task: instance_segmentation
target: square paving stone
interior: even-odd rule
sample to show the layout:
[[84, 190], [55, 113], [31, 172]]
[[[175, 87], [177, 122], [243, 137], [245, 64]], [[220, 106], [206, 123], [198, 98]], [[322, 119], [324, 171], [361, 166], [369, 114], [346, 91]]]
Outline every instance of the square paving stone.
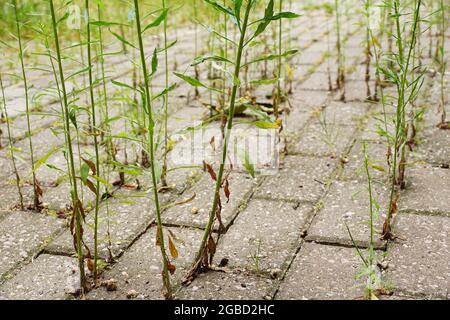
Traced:
[[308, 90], [313, 91], [323, 91], [328, 92], [329, 87], [328, 80], [328, 75], [323, 73], [313, 73], [308, 79], [308, 80], [300, 84], [296, 89]]
[[[361, 136], [361, 139], [370, 141], [374, 141], [378, 142], [382, 141], [386, 141], [385, 137], [379, 134], [386, 131], [386, 127], [384, 121], [384, 114], [376, 112], [371, 114], [366, 124]], [[395, 115], [387, 113], [386, 116], [386, 121], [388, 133], [391, 135], [395, 135], [395, 128], [393, 124], [394, 119]]]
[[[155, 217], [154, 202], [151, 194], [125, 190], [121, 190], [114, 194], [113, 198], [110, 198], [108, 203], [102, 203], [99, 213], [98, 245], [99, 255], [105, 259], [109, 258], [109, 254], [108, 223], [110, 227], [111, 250], [114, 256], [118, 255], [125, 249], [142, 233], [146, 230], [153, 221]], [[73, 239], [69, 229], [47, 246], [46, 252], [57, 253], [74, 254]], [[86, 219], [84, 230], [84, 240], [86, 244], [90, 249], [92, 255], [94, 248], [94, 210], [91, 211]]]
[[343, 300], [360, 298], [364, 296], [364, 291], [363, 284], [356, 280], [356, 276], [362, 269], [362, 262], [354, 249], [334, 246], [323, 245], [312, 243], [305, 243], [297, 255], [290, 268], [285, 279], [282, 283], [275, 299], [292, 300], [290, 299], [301, 300], [309, 299], [330, 300]]
[[440, 165], [450, 165], [450, 130], [444, 130], [434, 127], [426, 128], [420, 133], [419, 131], [419, 145], [416, 146], [411, 154], [411, 159], [416, 162], [417, 160]]
[[322, 122], [330, 124], [339, 125], [344, 125], [355, 126], [365, 115], [368, 110], [368, 105], [362, 102], [349, 102], [345, 103], [337, 101], [332, 101], [329, 105], [324, 108], [321, 113], [314, 117], [314, 123], [319, 124]]
[[[66, 181], [55, 187], [44, 187], [43, 190], [42, 202], [45, 207], [51, 210], [58, 211], [64, 210], [72, 206], [71, 189], [70, 182]], [[95, 199], [94, 193], [87, 187], [78, 183], [78, 194], [79, 198], [82, 202], [85, 208], [89, 208], [92, 204]]]
[[[367, 89], [365, 81], [347, 81], [345, 84], [345, 89], [346, 93], [345, 95], [346, 101], [366, 101], [367, 99]], [[371, 93], [374, 89], [374, 87], [371, 83], [370, 85]], [[361, 73], [356, 73], [356, 70], [354, 74], [359, 74]], [[340, 98], [340, 95], [336, 96]]]
[[60, 300], [69, 298], [71, 293], [75, 291], [79, 286], [79, 275], [78, 271], [77, 260], [73, 258], [62, 256], [56, 256], [43, 254], [26, 266], [12, 279], [0, 286], [0, 300], [4, 299], [19, 300]]
[[[215, 187], [215, 183], [209, 175], [205, 173], [199, 182], [185, 192], [182, 197], [176, 200], [175, 203], [183, 201], [190, 198], [195, 195], [193, 200], [184, 204], [173, 206], [163, 213], [163, 223], [171, 225], [188, 226], [202, 228], [206, 227], [208, 220], [213, 198]], [[235, 172], [231, 172], [229, 180], [230, 199], [228, 203], [223, 188], [221, 192], [222, 211], [221, 215], [223, 224], [227, 226], [232, 222], [239, 210], [241, 205], [246, 201], [251, 194], [253, 189], [257, 184], [256, 180], [247, 175]], [[219, 225], [216, 220], [215, 229], [218, 229]]]
[[0, 275], [3, 277], [10, 269], [19, 265], [19, 263], [32, 258], [52, 238], [62, 225], [62, 221], [36, 212], [27, 212], [13, 211], [0, 222]]
[[257, 276], [244, 272], [237, 271], [223, 272], [218, 272], [213, 271], [201, 274], [193, 281], [193, 282], [190, 286], [182, 288], [177, 294], [177, 299], [186, 300], [215, 300], [219, 298], [226, 300], [263, 300], [266, 296], [273, 284], [272, 280]]
[[442, 213], [450, 215], [450, 203], [449, 199], [450, 191], [450, 169], [445, 169], [425, 164], [419, 164], [415, 166], [407, 168], [406, 175], [407, 186], [400, 198], [399, 203], [399, 209], [409, 211], [429, 213]]
[[312, 91], [299, 89], [295, 89], [292, 95], [289, 99], [291, 103], [292, 107], [291, 113], [298, 109], [300, 111], [311, 111], [323, 107], [329, 97], [329, 93], [324, 91]]
[[[0, 210], [8, 210], [16, 208], [20, 204], [20, 200], [18, 190], [16, 185], [13, 182], [9, 184], [4, 184], [0, 185]], [[26, 206], [33, 203], [34, 192], [33, 191], [33, 187], [28, 185], [23, 185], [25, 186], [21, 186], [22, 193], [24, 206]]]
[[[323, 207], [317, 214], [308, 232], [307, 240], [328, 243], [336, 243], [353, 246], [353, 244], [346, 228], [347, 224], [357, 245], [368, 246], [370, 233], [369, 222], [370, 217], [369, 204], [369, 197], [366, 183], [355, 181], [336, 181], [332, 186], [323, 203]], [[389, 195], [388, 188], [382, 185], [373, 185], [373, 198], [379, 203], [381, 212], [374, 219], [374, 229], [380, 231], [384, 220], [382, 216], [384, 210], [383, 206], [387, 204]], [[375, 247], [383, 247], [384, 243], [379, 240], [379, 235], [375, 233]], [[376, 210], [374, 206], [375, 214]]]
[[355, 128], [347, 126], [336, 125], [324, 122], [319, 123], [321, 124], [312, 124], [308, 126], [299, 140], [289, 142], [289, 146], [288, 148], [291, 153], [296, 153], [308, 155], [323, 156], [339, 156], [346, 151], [353, 139], [354, 138]]
[[[136, 291], [138, 299], [163, 299], [162, 290], [162, 280], [161, 276], [162, 264], [160, 248], [156, 246], [156, 227], [152, 227], [139, 239], [131, 247], [110, 270], [108, 270], [102, 275], [105, 280], [112, 279], [117, 280], [117, 291], [108, 292], [105, 288], [95, 289], [89, 293], [88, 299], [126, 299], [128, 292], [132, 290]], [[203, 235], [203, 231], [197, 229], [181, 228], [164, 228], [166, 238], [169, 230], [176, 236], [177, 240], [175, 244], [179, 254], [178, 258], [171, 261], [176, 267], [175, 273], [171, 278], [172, 284], [175, 285], [183, 278], [192, 264], [201, 241]]]
[[[369, 172], [373, 181], [384, 181], [386, 182], [389, 177], [389, 167], [387, 163], [387, 147], [385, 143], [369, 142], [371, 143], [367, 143], [367, 150], [369, 161]], [[340, 180], [352, 180], [367, 181], [367, 174], [365, 169], [364, 160], [363, 142], [361, 140], [357, 140], [353, 146], [352, 149], [347, 158], [348, 162], [344, 164], [344, 169]]]
[[269, 176], [262, 184], [255, 193], [256, 197], [291, 200], [296, 201], [309, 201], [313, 202], [318, 200], [324, 192], [327, 186], [328, 180], [336, 165], [336, 161], [329, 158], [318, 158], [302, 156], [289, 156], [284, 159], [279, 172], [273, 176]]
[[282, 201], [258, 199], [252, 199], [246, 209], [241, 213], [225, 235], [221, 238], [214, 261], [218, 264], [224, 259], [229, 260], [228, 265], [234, 267], [241, 267], [255, 271], [270, 271], [273, 269], [282, 269], [287, 258], [291, 256], [296, 250], [296, 246], [300, 236], [301, 231], [305, 229], [306, 223], [309, 216], [312, 212], [312, 205], [300, 205]]
[[426, 216], [411, 214], [404, 214], [400, 213], [397, 217], [395, 222], [394, 229], [395, 234], [400, 238], [389, 246], [388, 255], [389, 262], [386, 274], [386, 279], [397, 289], [410, 294], [418, 294], [423, 296], [446, 297], [450, 291], [450, 218], [446, 217], [430, 216]]

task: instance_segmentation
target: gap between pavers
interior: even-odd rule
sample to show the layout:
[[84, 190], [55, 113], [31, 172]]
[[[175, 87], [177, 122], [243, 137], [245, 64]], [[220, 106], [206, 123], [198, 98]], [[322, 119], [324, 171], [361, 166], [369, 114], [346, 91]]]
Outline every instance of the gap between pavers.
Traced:
[[214, 260], [215, 264], [225, 264], [233, 268], [242, 268], [259, 273], [281, 273], [281, 269], [285, 268], [285, 262], [296, 250], [297, 244], [313, 211], [313, 204], [298, 204], [284, 201], [260, 199], [254, 198], [250, 202], [246, 209], [240, 214], [226, 234], [221, 237]]

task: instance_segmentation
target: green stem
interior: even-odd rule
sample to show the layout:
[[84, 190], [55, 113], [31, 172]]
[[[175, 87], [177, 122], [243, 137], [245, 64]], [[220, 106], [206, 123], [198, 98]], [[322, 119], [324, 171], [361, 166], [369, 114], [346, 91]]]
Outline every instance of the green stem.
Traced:
[[10, 121], [7, 108], [6, 99], [3, 82], [2, 77], [0, 72], [0, 84], [2, 96], [3, 108], [7, 128], [8, 140], [12, 164], [13, 164], [13, 168], [16, 179], [16, 185], [18, 190], [19, 198], [19, 202], [21, 210], [24, 210], [23, 194], [22, 191], [20, 184], [20, 176], [17, 168], [14, 151], [11, 130], [10, 125]]
[[[215, 220], [215, 217], [220, 195], [220, 191], [227, 157], [228, 147], [231, 132], [233, 125], [233, 121], [235, 110], [235, 103], [238, 89], [238, 85], [235, 80], [232, 90], [228, 119], [222, 152], [222, 158], [216, 182], [214, 196], [211, 210], [209, 216], [209, 218], [200, 247], [195, 260], [194, 265], [197, 265], [201, 261], [207, 247], [206, 245], [212, 231], [213, 224]], [[242, 56], [244, 49], [244, 43], [252, 4], [251, 0], [247, 5], [246, 11], [239, 42], [235, 65], [234, 75], [234, 79], [239, 79]]]
[[36, 176], [34, 168], [35, 161], [34, 160], [34, 152], [32, 140], [31, 126], [30, 115], [29, 100], [28, 87], [28, 82], [25, 69], [24, 58], [24, 53], [22, 41], [21, 30], [18, 11], [17, 0], [13, 0], [14, 9], [17, 35], [19, 47], [19, 55], [21, 67], [23, 84], [24, 84], [24, 90], [26, 110], [27, 127], [30, 152], [31, 163], [32, 167], [32, 174], [34, 197], [34, 208], [35, 210], [39, 209], [40, 205], [40, 201], [39, 196]]
[[172, 290], [170, 282], [170, 277], [168, 268], [169, 266], [168, 258], [165, 249], [165, 244], [162, 224], [157, 182], [155, 167], [154, 144], [154, 125], [152, 111], [150, 88], [149, 79], [146, 62], [146, 58], [144, 48], [140, 18], [139, 5], [138, 0], [134, 0], [136, 20], [138, 40], [139, 44], [140, 57], [142, 66], [142, 75], [144, 79], [146, 100], [149, 124], [148, 123], [149, 145], [149, 150], [151, 165], [151, 170], [153, 189], [157, 222], [157, 229], [159, 244], [161, 251], [163, 263], [163, 284], [166, 290], [166, 297], [171, 300], [172, 297]]
[[[98, 132], [96, 120], [96, 112], [93, 77], [92, 67], [93, 69], [91, 46], [90, 12], [89, 7], [89, 0], [85, 0], [86, 27], [87, 35], [87, 55], [89, 70], [88, 68], [89, 85], [89, 89], [91, 109], [92, 127], [92, 132], [94, 143], [95, 154], [96, 174], [100, 178], [100, 160], [99, 155], [98, 140], [97, 138]], [[96, 280], [98, 271], [97, 272], [98, 250], [98, 219], [100, 195], [100, 180], [96, 178], [96, 187], [94, 215], [94, 271], [93, 269], [94, 276], [94, 280]]]
[[[164, 155], [162, 171], [161, 177], [161, 181], [162, 187], [167, 187], [167, 171], [168, 167], [167, 160], [167, 155], [169, 151], [168, 148], [168, 110], [169, 96], [169, 92], [167, 91], [164, 98]], [[169, 85], [169, 75], [168, 58], [168, 54], [167, 50], [168, 42], [167, 32], [168, 26], [168, 21], [167, 15], [165, 20], [164, 18], [164, 42], [165, 64], [165, 89], [168, 89]], [[166, 8], [166, 0], [162, 0], [163, 10], [167, 9]]]
[[72, 180], [72, 197], [73, 207], [76, 223], [76, 238], [77, 252], [80, 276], [80, 281], [81, 293], [83, 296], [86, 289], [86, 283], [82, 242], [82, 219], [80, 209], [80, 205], [78, 196], [77, 185], [72, 144], [70, 131], [69, 113], [69, 106], [66, 88], [60, 47], [57, 27], [57, 23], [53, 1], [54, 0], [49, 0], [52, 20], [53, 31], [57, 56], [60, 80], [64, 106], [65, 123], [67, 130], [67, 143], [70, 166], [70, 177]]

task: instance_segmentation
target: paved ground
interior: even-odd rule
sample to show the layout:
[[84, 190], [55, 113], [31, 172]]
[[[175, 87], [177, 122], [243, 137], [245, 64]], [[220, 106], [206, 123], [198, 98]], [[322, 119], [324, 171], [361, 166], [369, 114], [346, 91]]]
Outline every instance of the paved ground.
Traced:
[[[348, 225], [356, 242], [362, 249], [367, 248], [369, 239], [367, 181], [362, 171], [362, 141], [367, 142], [371, 160], [386, 171], [373, 170], [375, 196], [381, 207], [376, 227], [379, 231], [388, 201], [386, 153], [385, 141], [377, 133], [376, 118], [380, 116], [381, 106], [365, 101], [363, 30], [351, 19], [344, 24], [348, 68], [347, 103], [340, 102], [337, 93], [328, 91], [326, 24], [326, 17], [320, 12], [311, 12], [293, 33], [292, 45], [303, 49], [291, 62], [295, 75], [292, 94], [289, 98], [292, 108], [289, 116], [284, 115], [286, 155], [282, 155], [278, 173], [253, 179], [242, 170], [235, 170], [230, 178], [231, 200], [223, 205], [223, 221], [228, 231], [220, 236], [214, 262], [216, 269], [200, 276], [187, 287], [177, 285], [191, 264], [205, 226], [212, 193], [210, 176], [200, 170], [187, 169], [172, 171], [168, 177], [173, 191], [161, 195], [164, 206], [163, 222], [180, 240], [177, 244], [180, 257], [173, 262], [178, 266], [172, 281], [176, 284], [178, 299], [357, 299], [364, 295], [364, 283], [356, 278], [363, 267], [346, 229]], [[399, 239], [390, 242], [376, 241], [376, 252], [384, 285], [393, 295], [382, 297], [389, 299], [450, 299], [450, 130], [437, 130], [437, 80], [427, 74], [423, 98], [418, 102], [425, 111], [418, 135], [418, 143], [409, 154], [406, 190], [401, 192], [394, 230]], [[0, 149], [0, 299], [69, 299], [77, 286], [77, 270], [70, 233], [63, 217], [68, 204], [69, 184], [60, 172], [43, 166], [36, 171], [44, 191], [45, 210], [41, 213], [23, 212], [12, 209], [18, 201], [10, 163], [5, 149]], [[101, 275], [102, 279], [117, 282], [117, 291], [108, 291], [103, 286], [89, 292], [87, 299], [161, 299], [160, 262], [159, 250], [155, 246], [154, 204], [146, 190], [148, 176], [138, 177], [143, 190], [129, 187], [114, 190], [113, 197], [103, 202], [100, 212], [100, 256], [105, 259], [114, 258]], [[193, 98], [194, 92], [188, 85], [182, 84], [171, 95], [169, 130], [178, 143], [173, 152], [180, 152], [187, 137], [181, 129], [198, 124], [205, 112]], [[19, 170], [29, 180], [26, 128], [19, 83], [7, 87], [8, 105], [13, 106], [15, 147], [20, 151]], [[55, 134], [61, 126], [54, 117], [33, 114], [33, 139], [37, 159], [61, 144], [62, 137]], [[170, 67], [183, 71], [194, 55], [188, 37], [192, 30], [178, 31], [177, 64]], [[122, 81], [129, 81], [129, 62], [115, 58], [107, 62], [110, 75]], [[118, 141], [120, 158], [126, 149], [130, 160], [140, 153], [134, 146]], [[33, 74], [34, 90], [47, 87], [51, 79]], [[48, 158], [48, 163], [64, 169], [65, 161], [60, 151]], [[41, 103], [44, 113], [54, 114], [60, 106], [51, 99]], [[115, 135], [124, 131], [124, 122], [116, 121], [113, 126]], [[88, 246], [92, 246], [92, 229], [86, 226], [85, 237]], [[85, 189], [83, 201], [88, 210], [92, 195]], [[24, 194], [27, 203], [31, 198], [31, 187], [25, 183]], [[125, 111], [119, 104], [113, 104], [112, 112], [120, 115]], [[81, 154], [92, 154], [92, 145], [82, 145]], [[257, 90], [261, 99], [272, 89], [266, 87]], [[153, 83], [157, 86], [164, 82], [160, 74]], [[175, 206], [169, 205], [190, 199], [195, 194], [194, 200]], [[92, 214], [85, 223], [92, 225]], [[217, 128], [217, 123], [212, 123], [209, 128]], [[332, 77], [336, 65], [332, 62]]]

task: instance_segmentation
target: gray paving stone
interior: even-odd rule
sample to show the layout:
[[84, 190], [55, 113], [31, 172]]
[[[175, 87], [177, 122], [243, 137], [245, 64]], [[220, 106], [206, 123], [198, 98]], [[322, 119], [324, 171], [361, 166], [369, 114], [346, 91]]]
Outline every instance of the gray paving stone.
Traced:
[[36, 255], [41, 248], [54, 236], [55, 232], [59, 230], [62, 225], [62, 220], [44, 215], [40, 213], [13, 211], [0, 222], [0, 271], [1, 279], [11, 269], [19, 265], [19, 263], [26, 261]]
[[419, 140], [420, 144], [416, 146], [411, 154], [411, 159], [414, 161], [423, 161], [435, 164], [443, 165], [450, 165], [450, 130], [442, 130], [437, 128], [433, 126], [429, 128], [425, 128], [422, 133], [419, 133]]
[[0, 286], [0, 300], [4, 299], [25, 300], [60, 300], [69, 298], [69, 294], [79, 287], [79, 279], [77, 263], [76, 259], [64, 256], [56, 256], [43, 254], [26, 266], [12, 279]]
[[[18, 193], [17, 186], [13, 184], [4, 184], [0, 186], [0, 192], [1, 190], [0, 199], [0, 210], [8, 210], [13, 209], [19, 205], [20, 201]], [[21, 187], [23, 198], [24, 206], [28, 205], [33, 203], [33, 186], [26, 185]]]
[[[128, 291], [132, 290], [137, 291], [137, 299], [163, 299], [161, 274], [162, 266], [160, 249], [155, 245], [156, 235], [156, 227], [152, 227], [128, 250], [112, 268], [103, 274], [103, 278], [107, 280], [112, 278], [118, 281], [117, 291], [108, 292], [103, 288], [95, 289], [88, 294], [88, 299], [126, 299]], [[175, 242], [179, 254], [178, 258], [171, 262], [177, 267], [175, 273], [171, 278], [173, 285], [181, 280], [188, 270], [194, 258], [200, 244], [203, 233], [201, 230], [185, 228], [168, 228], [180, 240]]]
[[[43, 190], [42, 202], [45, 207], [51, 210], [55, 211], [59, 211], [66, 210], [67, 208], [72, 206], [71, 191], [71, 187], [70, 182], [66, 181], [55, 187], [44, 187]], [[95, 199], [95, 195], [89, 188], [83, 185], [78, 184], [78, 193], [79, 197], [83, 204], [85, 208], [89, 208], [92, 204]]]
[[339, 156], [346, 151], [346, 150], [350, 145], [354, 136], [355, 129], [351, 127], [347, 126], [336, 125], [324, 122], [319, 123], [321, 124], [313, 124], [309, 125], [299, 140], [290, 141], [288, 146], [289, 152], [308, 155], [323, 156]]
[[292, 96], [290, 97], [290, 101], [292, 106], [293, 112], [297, 109], [301, 111], [310, 111], [315, 110], [320, 107], [323, 107], [329, 97], [329, 93], [324, 91], [312, 91], [299, 89], [295, 89]]
[[[337, 181], [332, 186], [323, 203], [323, 207], [317, 214], [308, 232], [307, 241], [318, 241], [326, 243], [338, 243], [346, 245], [353, 245], [345, 225], [347, 224], [355, 241], [359, 245], [368, 246], [370, 232], [369, 223], [370, 216], [369, 209], [369, 198], [366, 183], [355, 181]], [[383, 205], [388, 204], [388, 189], [381, 185], [373, 185], [373, 196], [380, 206], [380, 212], [374, 221], [374, 228], [380, 232], [383, 220], [382, 214], [384, 211]], [[382, 247], [384, 243], [379, 240], [378, 234], [375, 234], [375, 243], [376, 247]]]
[[[371, 114], [371, 115], [361, 135], [361, 139], [370, 141], [374, 141], [378, 142], [382, 141], [386, 141], [385, 137], [380, 135], [379, 133], [386, 131], [386, 127], [384, 121], [384, 114], [382, 113], [375, 112]], [[395, 135], [395, 128], [393, 124], [394, 119], [395, 115], [387, 113], [386, 118], [387, 129], [390, 135]]]
[[450, 203], [449, 199], [450, 189], [450, 170], [424, 164], [420, 164], [413, 167], [409, 167], [406, 172], [407, 188], [402, 194], [399, 201], [399, 209], [403, 210], [430, 213], [443, 213], [449, 215], [450, 213]]
[[320, 73], [313, 73], [308, 79], [308, 80], [300, 84], [297, 88], [304, 90], [317, 91], [323, 91], [327, 92], [329, 88], [328, 81], [328, 77], [326, 74]]
[[368, 110], [368, 105], [362, 102], [349, 102], [345, 103], [337, 101], [333, 101], [324, 108], [320, 114], [318, 112], [313, 118], [315, 124], [325, 123], [337, 125], [343, 125], [354, 126], [358, 124], [365, 115]]
[[272, 285], [272, 280], [238, 271], [222, 272], [217, 272], [213, 271], [208, 273], [200, 274], [190, 286], [181, 289], [177, 296], [178, 299], [185, 300], [214, 300], [218, 298], [226, 300], [264, 300]]
[[[389, 167], [386, 159], [387, 151], [387, 147], [385, 143], [369, 142], [367, 144], [367, 149], [369, 160], [369, 172], [372, 179], [376, 181], [382, 181], [386, 182], [389, 177]], [[357, 140], [353, 146], [351, 151], [347, 157], [348, 162], [344, 164], [344, 169], [340, 180], [352, 180], [367, 181], [367, 176], [364, 164], [364, 157], [363, 144], [361, 140]]]
[[[210, 209], [212, 203], [215, 187], [215, 183], [208, 174], [204, 174], [200, 181], [192, 188], [187, 190], [175, 203], [191, 198], [195, 193], [195, 198], [191, 201], [187, 203], [169, 208], [163, 215], [163, 223], [171, 225], [190, 226], [194, 227], [205, 228], [208, 221]], [[232, 172], [229, 179], [231, 196], [228, 204], [223, 189], [221, 190], [222, 214], [221, 212], [222, 221], [225, 226], [229, 225], [236, 215], [241, 205], [244, 204], [250, 195], [257, 182], [248, 175]], [[217, 221], [214, 228], [218, 228], [218, 223]], [[197, 211], [194, 215], [193, 212]]]
[[238, 217], [232, 226], [220, 241], [214, 261], [217, 265], [224, 259], [229, 260], [228, 265], [234, 267], [241, 267], [258, 272], [263, 271], [270, 271], [274, 269], [282, 269], [287, 258], [294, 252], [302, 230], [306, 230], [306, 223], [308, 218], [312, 213], [313, 209], [312, 205], [300, 205], [282, 201], [258, 199], [252, 199], [246, 209], [240, 213]]
[[347, 248], [309, 243], [305, 243], [295, 258], [285, 279], [281, 285], [278, 293], [276, 299], [288, 300], [293, 299], [297, 300], [302, 299], [336, 300], [361, 298], [364, 294], [364, 289], [356, 279], [356, 275], [361, 271], [362, 262], [353, 248]]
[[296, 201], [317, 201], [321, 196], [325, 190], [329, 178], [336, 165], [335, 160], [327, 158], [319, 158], [299, 156], [289, 156], [284, 159], [282, 166], [277, 174], [268, 178], [258, 189], [254, 195], [258, 197], [265, 197], [275, 199], [284, 199]]
[[[99, 213], [99, 223], [98, 236], [99, 246], [98, 248], [100, 256], [105, 259], [109, 258], [108, 246], [111, 250], [113, 255], [116, 256], [124, 250], [154, 221], [155, 215], [152, 194], [125, 190], [121, 190], [114, 194], [113, 198], [109, 199], [109, 203], [102, 203]], [[46, 248], [46, 252], [57, 253], [74, 254], [73, 242], [73, 238], [69, 230], [67, 230]], [[86, 219], [86, 224], [84, 228], [84, 240], [86, 244], [90, 249], [92, 255], [94, 248], [94, 212], [92, 210]], [[110, 226], [110, 234], [111, 246], [109, 246], [108, 231], [108, 221]]]
[[450, 251], [450, 217], [425, 216], [412, 214], [404, 214], [400, 213], [396, 219], [393, 232], [401, 238], [389, 246], [388, 255], [389, 262], [386, 274], [386, 280], [390, 282], [395, 288], [410, 294], [417, 294], [425, 296], [441, 297], [446, 298], [450, 289], [450, 267], [449, 263]]

